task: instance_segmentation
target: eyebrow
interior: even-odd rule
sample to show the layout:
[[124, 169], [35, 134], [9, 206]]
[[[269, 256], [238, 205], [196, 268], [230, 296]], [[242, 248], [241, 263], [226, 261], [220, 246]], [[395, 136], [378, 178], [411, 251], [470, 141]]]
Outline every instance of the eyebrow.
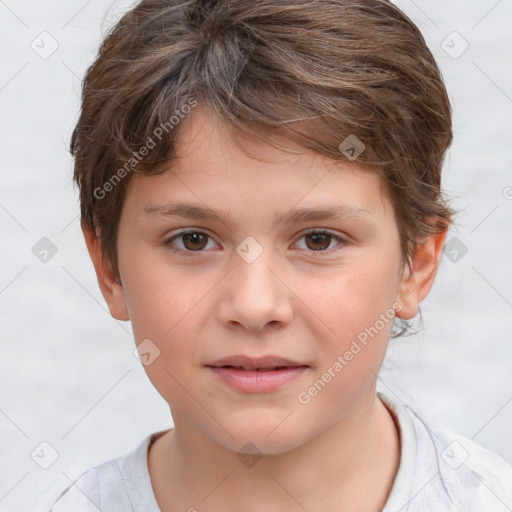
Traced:
[[[328, 204], [321, 207], [316, 207], [293, 209], [284, 214], [276, 214], [274, 219], [276, 224], [280, 222], [287, 223], [333, 219], [350, 218], [373, 223], [372, 216], [370, 212], [366, 209], [358, 206], [345, 204]], [[207, 206], [197, 205], [181, 202], [171, 202], [163, 205], [148, 205], [144, 209], [145, 216], [157, 216], [172, 217], [176, 216], [186, 218], [201, 220], [207, 219], [221, 222], [228, 225], [231, 217], [228, 209], [214, 210]]]

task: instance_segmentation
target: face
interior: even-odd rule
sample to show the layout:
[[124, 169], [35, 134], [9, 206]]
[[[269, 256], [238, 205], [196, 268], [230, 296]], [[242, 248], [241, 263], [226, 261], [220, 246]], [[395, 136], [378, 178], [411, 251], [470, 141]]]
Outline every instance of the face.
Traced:
[[[402, 266], [399, 238], [391, 200], [379, 176], [353, 162], [331, 161], [281, 140], [301, 154], [290, 154], [245, 138], [240, 141], [258, 158], [251, 158], [240, 149], [225, 128], [213, 124], [210, 118], [198, 109], [188, 117], [177, 148], [178, 158], [165, 173], [151, 177], [131, 176], [117, 234], [121, 283], [101, 286], [113, 316], [132, 321], [135, 340], [149, 355], [145, 370], [155, 387], [171, 407], [177, 431], [185, 425], [235, 451], [250, 441], [263, 453], [280, 453], [302, 445], [336, 423], [352, 416], [360, 405], [375, 399], [376, 376], [383, 360], [395, 312], [409, 311], [411, 318], [419, 301], [417, 284]], [[412, 266], [420, 280], [428, 265], [423, 260]]]

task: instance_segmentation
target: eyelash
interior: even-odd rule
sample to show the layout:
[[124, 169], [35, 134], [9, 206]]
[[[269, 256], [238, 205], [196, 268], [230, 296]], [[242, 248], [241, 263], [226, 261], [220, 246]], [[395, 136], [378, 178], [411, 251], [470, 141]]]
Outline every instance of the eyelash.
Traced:
[[[322, 257], [325, 255], [330, 255], [339, 251], [343, 248], [343, 246], [348, 244], [349, 242], [343, 238], [328, 231], [323, 229], [316, 229], [312, 228], [302, 233], [299, 240], [309, 234], [322, 234], [327, 235], [333, 239], [337, 240], [340, 244], [337, 248], [328, 250], [320, 250], [316, 251], [310, 250], [306, 252], [314, 253], [316, 257]], [[176, 233], [169, 238], [164, 240], [164, 244], [169, 247], [172, 252], [177, 253], [186, 257], [195, 257], [205, 251], [203, 250], [193, 251], [178, 249], [171, 246], [171, 243], [176, 239], [187, 234], [195, 233], [205, 235], [210, 239], [213, 239], [208, 233], [195, 229], [191, 230], [186, 230]]]

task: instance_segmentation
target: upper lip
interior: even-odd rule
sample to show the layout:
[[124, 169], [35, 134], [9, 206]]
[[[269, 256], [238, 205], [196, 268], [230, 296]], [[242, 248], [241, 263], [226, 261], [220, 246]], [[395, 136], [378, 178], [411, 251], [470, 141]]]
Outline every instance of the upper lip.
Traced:
[[244, 355], [235, 355], [233, 356], [225, 357], [206, 364], [206, 366], [216, 367], [231, 366], [241, 367], [247, 370], [264, 369], [270, 369], [280, 367], [291, 367], [308, 366], [308, 365], [274, 355], [270, 355], [259, 357], [252, 357]]

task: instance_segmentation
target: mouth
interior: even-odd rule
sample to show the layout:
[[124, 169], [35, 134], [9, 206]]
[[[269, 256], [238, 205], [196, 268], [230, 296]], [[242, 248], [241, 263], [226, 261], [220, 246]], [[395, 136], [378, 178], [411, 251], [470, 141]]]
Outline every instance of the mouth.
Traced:
[[278, 356], [268, 356], [257, 358], [253, 358], [243, 355], [239, 355], [221, 359], [205, 365], [208, 368], [225, 384], [239, 391], [251, 393], [257, 393], [274, 391], [298, 377], [309, 367], [309, 365], [294, 361], [289, 360]]
[[262, 367], [250, 367], [240, 366], [228, 365], [224, 365], [222, 366], [214, 366], [212, 367], [221, 368], [230, 368], [247, 371], [266, 372], [271, 371], [282, 370], [288, 368], [295, 368], [298, 366], [288, 366]]
[[253, 357], [241, 354], [223, 358], [206, 364], [207, 366], [218, 367], [228, 366], [241, 368], [246, 370], [267, 369], [273, 370], [272, 369], [288, 367], [309, 366], [304, 363], [297, 362], [277, 355], [269, 355], [258, 357]]

